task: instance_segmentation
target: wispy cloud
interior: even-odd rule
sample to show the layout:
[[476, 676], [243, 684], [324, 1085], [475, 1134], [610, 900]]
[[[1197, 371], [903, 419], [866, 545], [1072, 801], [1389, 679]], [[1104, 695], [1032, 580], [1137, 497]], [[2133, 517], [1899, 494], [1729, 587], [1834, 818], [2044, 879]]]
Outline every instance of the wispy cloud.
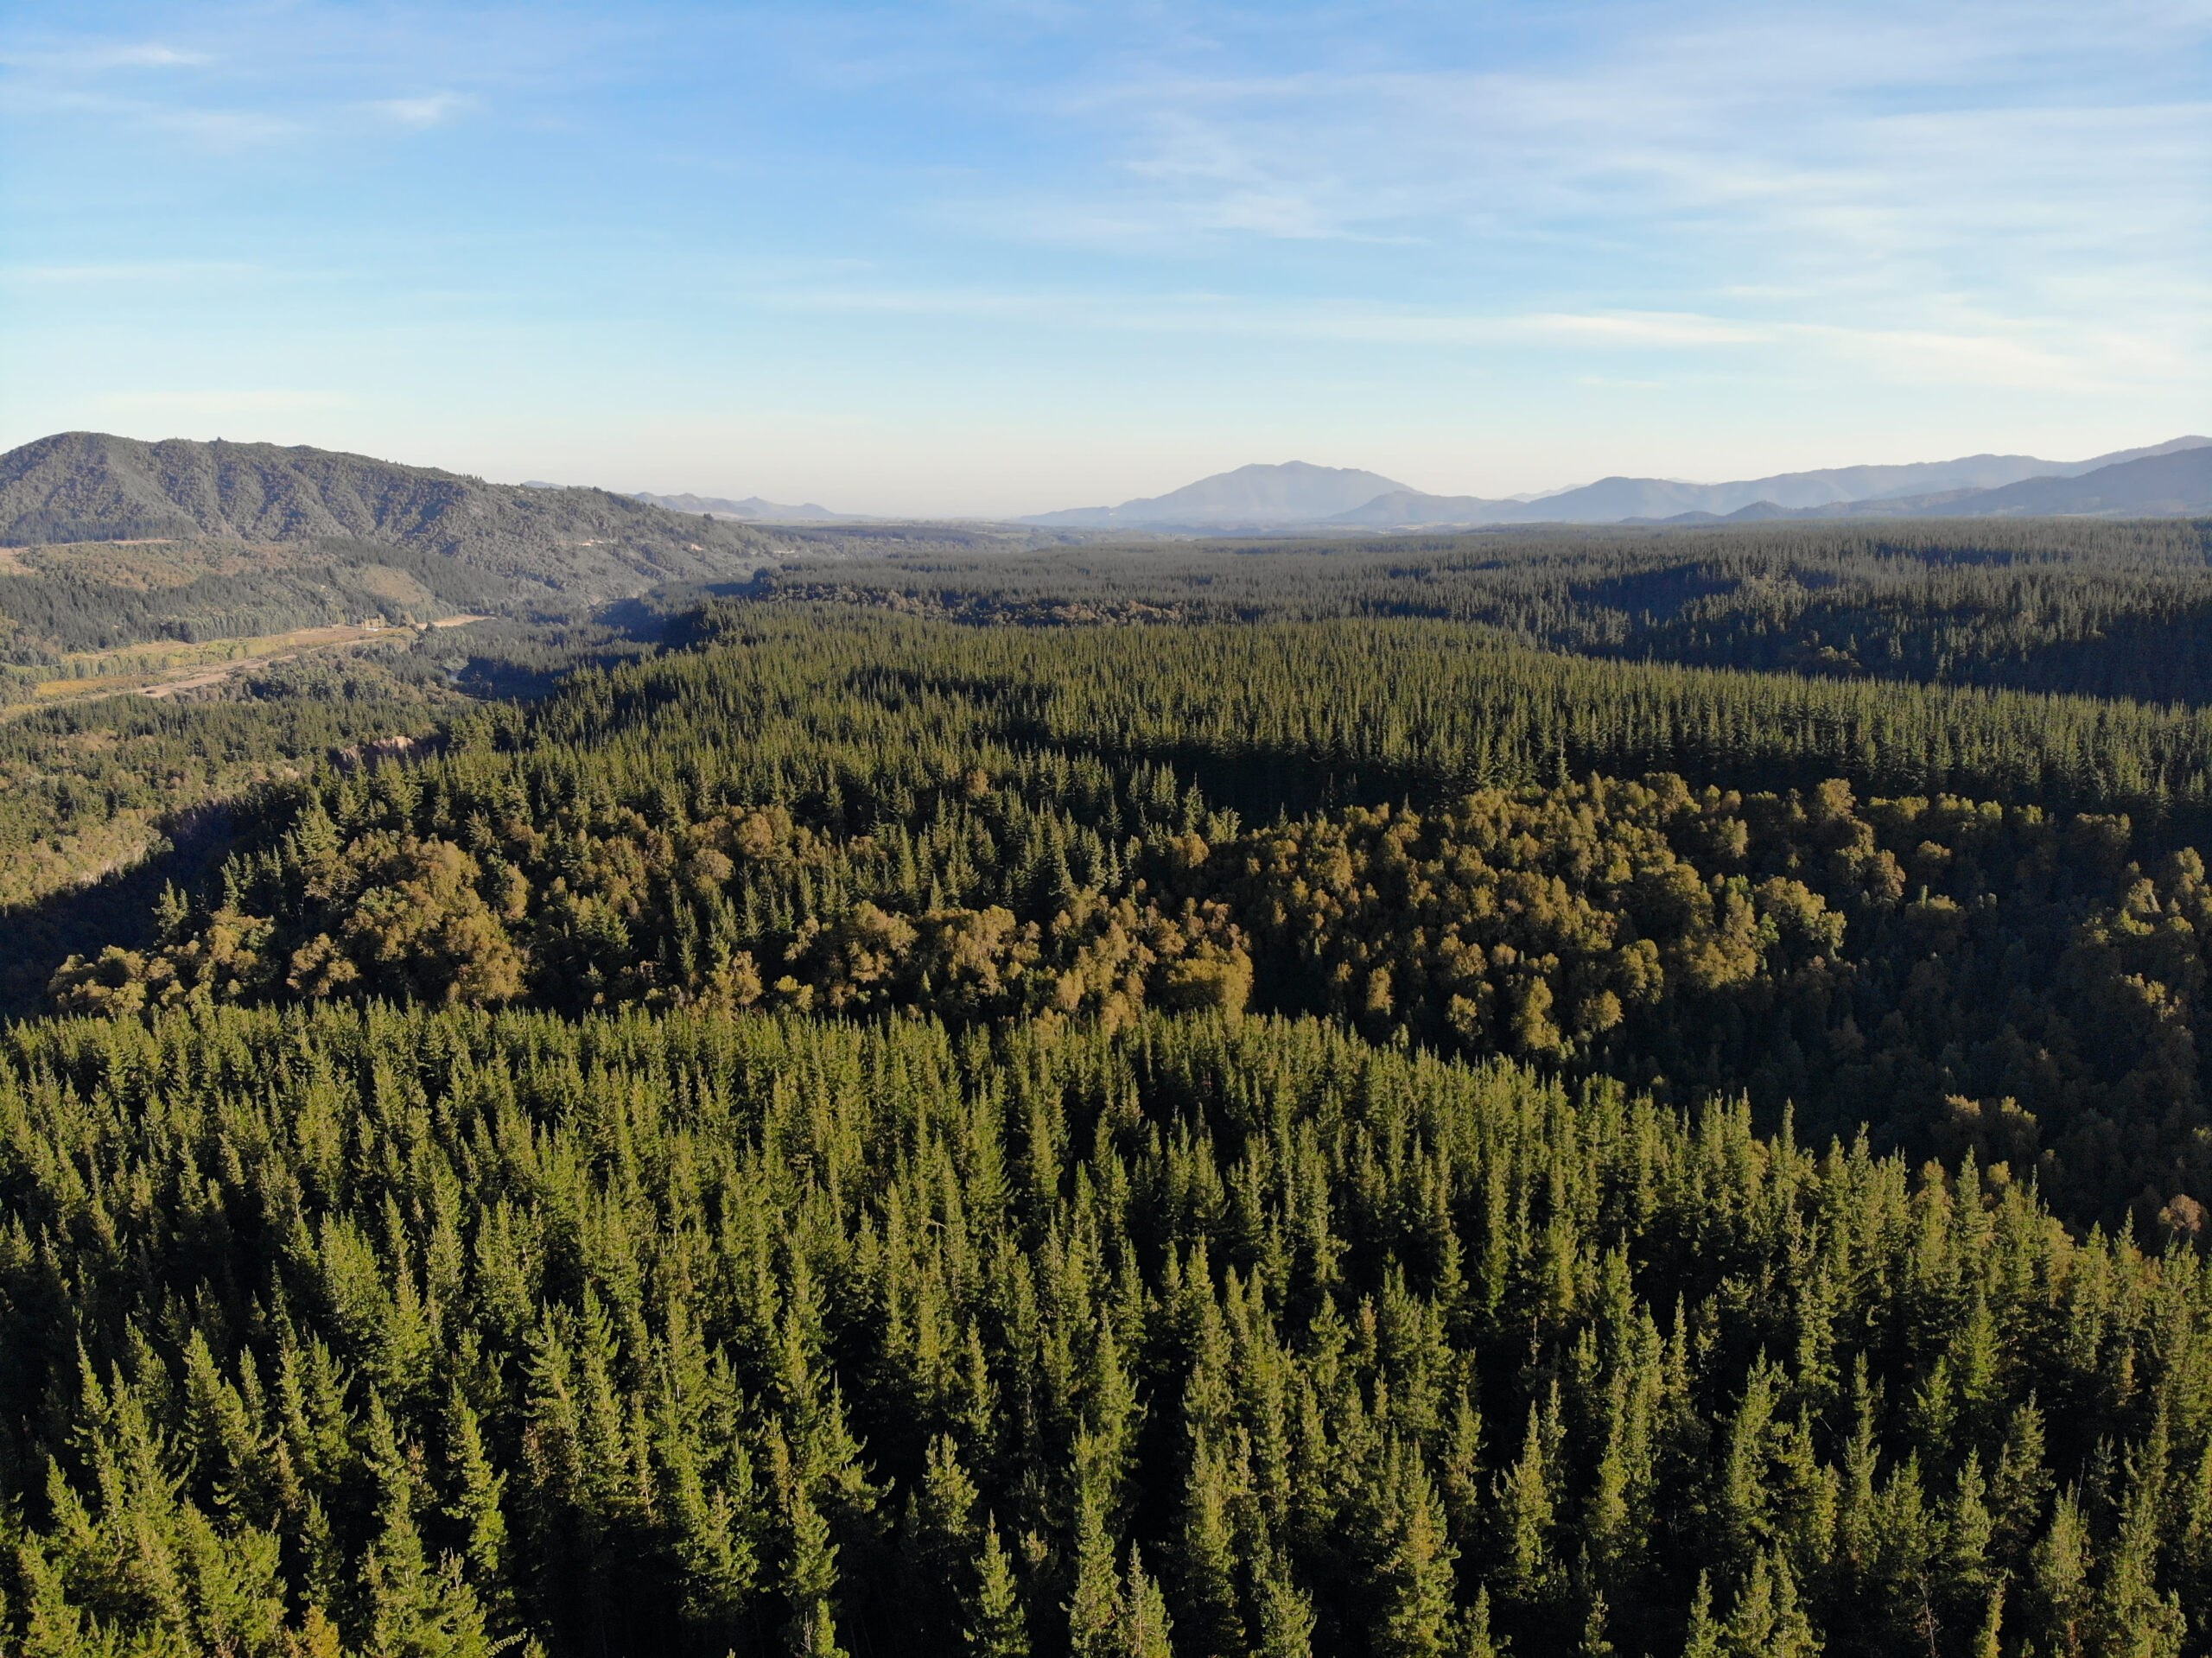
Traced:
[[108, 70], [147, 67], [194, 67], [213, 64], [216, 60], [210, 53], [179, 48], [156, 41], [137, 42], [89, 42], [43, 48], [0, 47], [0, 67], [63, 73], [96, 73]]
[[[1345, 69], [1193, 73], [1185, 63], [1141, 59], [1046, 100], [1041, 119], [1098, 136], [1100, 162], [1071, 188], [951, 195], [941, 206], [950, 221], [982, 233], [1170, 259], [1217, 258], [1240, 241], [1397, 242], [1494, 289], [1571, 293], [1608, 311], [1660, 294], [1742, 312], [1743, 321], [1694, 325], [1690, 344], [1733, 345], [1753, 321], [1862, 340], [1866, 359], [2037, 381], [2075, 355], [1947, 327], [1947, 310], [1981, 308], [2065, 331], [2126, 314], [2165, 352], [2202, 363], [2209, 331], [2188, 274], [2212, 268], [2212, 107], [2184, 70], [2212, 30], [2203, 5], [2173, 3], [2088, 13], [2056, 6], [1684, 8], [1594, 12], [1582, 25], [1611, 45], [1533, 65], [1409, 66], [1379, 54]], [[1648, 341], [1653, 327], [1611, 314], [1566, 314], [1552, 325], [1566, 339], [1615, 333]]]
[[0, 265], [0, 282], [26, 285], [75, 288], [88, 285], [130, 284], [169, 286], [209, 283], [228, 284], [242, 281], [266, 281], [281, 275], [270, 268], [245, 262], [195, 260], [125, 260], [99, 263]]
[[[483, 101], [486, 88], [526, 79], [568, 51], [581, 31], [565, 18], [547, 16], [525, 31], [512, 18], [475, 6], [421, 13], [382, 4], [351, 6], [319, 0], [289, 0], [278, 6], [217, 0], [196, 11], [188, 39], [117, 40], [60, 28], [0, 29], [0, 115], [106, 124], [100, 138], [134, 134], [181, 135], [214, 152], [238, 152], [312, 137], [340, 146], [444, 126]], [[27, 0], [26, 15], [60, 12], [46, 0]]]
[[254, 110], [141, 105], [136, 110], [151, 126], [194, 138], [212, 149], [237, 149], [282, 143], [296, 138], [308, 129], [308, 123], [296, 117]]
[[[0, 410], [46, 397], [38, 379], [220, 413], [229, 364], [346, 362], [367, 408], [464, 427], [572, 422], [609, 446], [735, 396], [827, 432], [864, 406], [873, 435], [836, 449], [852, 468], [896, 471], [906, 447], [972, 417], [1045, 451], [1057, 430], [1089, 454], [1124, 445], [1262, 429], [1317, 458], [1420, 445], [1439, 468], [1505, 467], [1484, 492], [1610, 469], [1748, 474], [1916, 444], [2088, 453], [2199, 427], [2212, 361], [2212, 106], [2203, 82], [2212, 0], [1598, 0], [1100, 6], [1059, 1], [587, 0], [548, 10], [507, 1], [236, 0], [130, 11], [109, 0], [20, 0], [0, 22], [0, 130], [15, 165], [0, 344], [60, 365], [0, 386]], [[1702, 422], [1760, 452], [1732, 459], [1688, 451]], [[230, 404], [276, 424], [320, 404]]]
[[[1137, 297], [1116, 294], [837, 288], [809, 284], [804, 288], [748, 290], [735, 297], [771, 310], [890, 317], [964, 318], [1059, 332], [1128, 333], [1343, 342], [1418, 352], [1548, 349], [1586, 358], [1660, 355], [1691, 359], [1709, 371], [1790, 378], [1819, 365], [1847, 364], [1891, 384], [1962, 384], [2056, 391], [2113, 389], [2156, 366], [2175, 376], [2192, 372], [2163, 337], [2105, 328], [2080, 338], [2031, 320], [1982, 317], [1972, 329], [1858, 327], [1827, 322], [1625, 311], [1493, 313], [1421, 311], [1355, 302], [1280, 302], [1205, 293]], [[1611, 378], [1606, 384], [1641, 384], [1641, 380]]]
[[1611, 313], [1582, 314], [1543, 314], [1508, 320], [1512, 331], [1532, 337], [1548, 337], [1581, 343], [1640, 348], [1697, 348], [1750, 344], [1776, 337], [1773, 327], [1751, 326], [1722, 318], [1684, 314]]
[[448, 91], [423, 96], [372, 100], [366, 107], [379, 116], [406, 127], [425, 129], [439, 125], [469, 105], [469, 98]]

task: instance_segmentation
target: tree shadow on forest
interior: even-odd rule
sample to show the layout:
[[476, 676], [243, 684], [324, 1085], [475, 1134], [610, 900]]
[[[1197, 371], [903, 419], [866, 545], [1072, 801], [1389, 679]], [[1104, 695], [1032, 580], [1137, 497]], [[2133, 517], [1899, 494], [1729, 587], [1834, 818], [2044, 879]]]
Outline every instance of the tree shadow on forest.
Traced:
[[[126, 868], [24, 904], [0, 907], [0, 1019], [32, 1016], [48, 1010], [47, 986], [56, 970], [71, 954], [92, 956], [111, 944], [141, 950], [155, 942], [155, 906], [166, 884], [192, 894], [213, 877], [233, 843], [232, 801], [214, 799], [175, 811], [157, 825], [165, 838], [152, 853]], [[443, 663], [447, 652], [466, 664], [448, 669], [445, 677], [456, 688], [483, 699], [530, 703], [549, 695], [577, 668], [631, 661], [662, 643], [682, 644], [685, 614], [711, 599], [749, 590], [750, 582], [670, 583], [641, 595], [597, 607], [587, 617], [493, 618], [453, 635], [426, 636], [415, 648]]]
[[97, 881], [67, 888], [31, 902], [0, 909], [0, 1017], [22, 1018], [45, 1011], [47, 985], [55, 971], [71, 954], [92, 955], [111, 943], [137, 950], [153, 942], [155, 904], [168, 883], [183, 891], [190, 893], [213, 874], [232, 844], [232, 813], [227, 803], [213, 801], [176, 814], [162, 824], [165, 840], [150, 856]]

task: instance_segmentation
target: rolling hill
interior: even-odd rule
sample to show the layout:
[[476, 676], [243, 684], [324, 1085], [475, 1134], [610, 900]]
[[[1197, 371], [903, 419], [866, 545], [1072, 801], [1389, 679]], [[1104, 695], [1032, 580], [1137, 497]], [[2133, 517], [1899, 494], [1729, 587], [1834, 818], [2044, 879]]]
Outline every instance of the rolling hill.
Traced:
[[[569, 618], [667, 582], [744, 579], [772, 556], [762, 532], [590, 488], [510, 487], [448, 472], [302, 447], [173, 440], [152, 443], [94, 432], [50, 435], [0, 456], [0, 661], [31, 673], [77, 655], [155, 640], [205, 642], [376, 619], [423, 624], [465, 613]], [[24, 693], [19, 674], [0, 682], [0, 702]]]
[[0, 456], [0, 546], [34, 547], [64, 543], [213, 540], [295, 545], [334, 541], [396, 549], [456, 563], [524, 592], [596, 600], [634, 593], [659, 581], [741, 575], [763, 561], [766, 543], [753, 531], [596, 489], [509, 487], [441, 470], [299, 446], [177, 440], [149, 442], [99, 433], [70, 432], [43, 438]]

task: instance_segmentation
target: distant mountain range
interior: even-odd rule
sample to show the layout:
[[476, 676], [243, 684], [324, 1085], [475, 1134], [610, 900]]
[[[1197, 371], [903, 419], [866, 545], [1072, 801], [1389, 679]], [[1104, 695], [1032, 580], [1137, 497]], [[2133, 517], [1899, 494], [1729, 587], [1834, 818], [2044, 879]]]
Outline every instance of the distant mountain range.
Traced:
[[[2212, 444], [2201, 438], [2182, 440], [2189, 448], [2164, 447], [2138, 458], [2070, 475], [2037, 476], [2001, 487], [1866, 500], [1797, 511], [1767, 507], [1760, 516], [1799, 518], [2104, 516], [2110, 517], [2176, 517], [2212, 514]], [[1760, 510], [1756, 506], [1729, 516], [1740, 518]]]
[[1321, 467], [1294, 461], [1279, 465], [1255, 464], [1212, 476], [1160, 497], [1124, 502], [1121, 506], [1073, 509], [1030, 517], [1020, 522], [1046, 526], [1112, 527], [1120, 525], [1191, 527], [1320, 522], [1351, 513], [1382, 498], [1416, 493], [1373, 472]]
[[2154, 516], [2212, 511], [2212, 438], [2190, 436], [2069, 463], [2022, 455], [1975, 455], [1947, 461], [1826, 469], [1711, 485], [1618, 476], [1530, 500], [1428, 494], [1367, 472], [1294, 463], [1249, 466], [1205, 479], [1168, 494], [1104, 508], [1076, 509], [1026, 518], [1027, 524], [1193, 530], [1300, 527], [1390, 530], [1529, 523], [1702, 522], [1783, 517], [2030, 515], [2037, 513]]
[[474, 477], [302, 446], [175, 440], [150, 442], [87, 431], [47, 436], [0, 456], [0, 545], [27, 547], [78, 542], [219, 538], [273, 544], [335, 541], [391, 547], [453, 562], [505, 584], [518, 596], [553, 590], [574, 600], [627, 596], [660, 581], [741, 576], [768, 559], [768, 543], [755, 531], [595, 489], [493, 485]]
[[795, 505], [772, 502], [756, 496], [740, 500], [702, 497], [696, 494], [659, 495], [640, 492], [631, 498], [671, 511], [752, 522], [791, 523], [796, 522], [857, 522], [852, 515], [839, 514], [811, 503]]

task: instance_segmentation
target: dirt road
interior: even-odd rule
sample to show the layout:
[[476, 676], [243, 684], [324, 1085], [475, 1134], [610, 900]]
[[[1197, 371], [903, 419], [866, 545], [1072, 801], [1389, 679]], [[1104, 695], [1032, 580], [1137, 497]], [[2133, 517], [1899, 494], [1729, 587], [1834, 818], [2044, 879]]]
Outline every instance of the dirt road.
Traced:
[[[157, 699], [220, 683], [241, 671], [294, 660], [310, 651], [390, 637], [406, 630], [396, 627], [372, 629], [348, 626], [300, 631], [288, 638], [288, 647], [282, 651], [183, 670], [180, 677], [141, 688], [138, 694]], [[466, 614], [442, 619], [429, 625], [434, 628], [448, 628], [490, 619], [483, 614]]]

